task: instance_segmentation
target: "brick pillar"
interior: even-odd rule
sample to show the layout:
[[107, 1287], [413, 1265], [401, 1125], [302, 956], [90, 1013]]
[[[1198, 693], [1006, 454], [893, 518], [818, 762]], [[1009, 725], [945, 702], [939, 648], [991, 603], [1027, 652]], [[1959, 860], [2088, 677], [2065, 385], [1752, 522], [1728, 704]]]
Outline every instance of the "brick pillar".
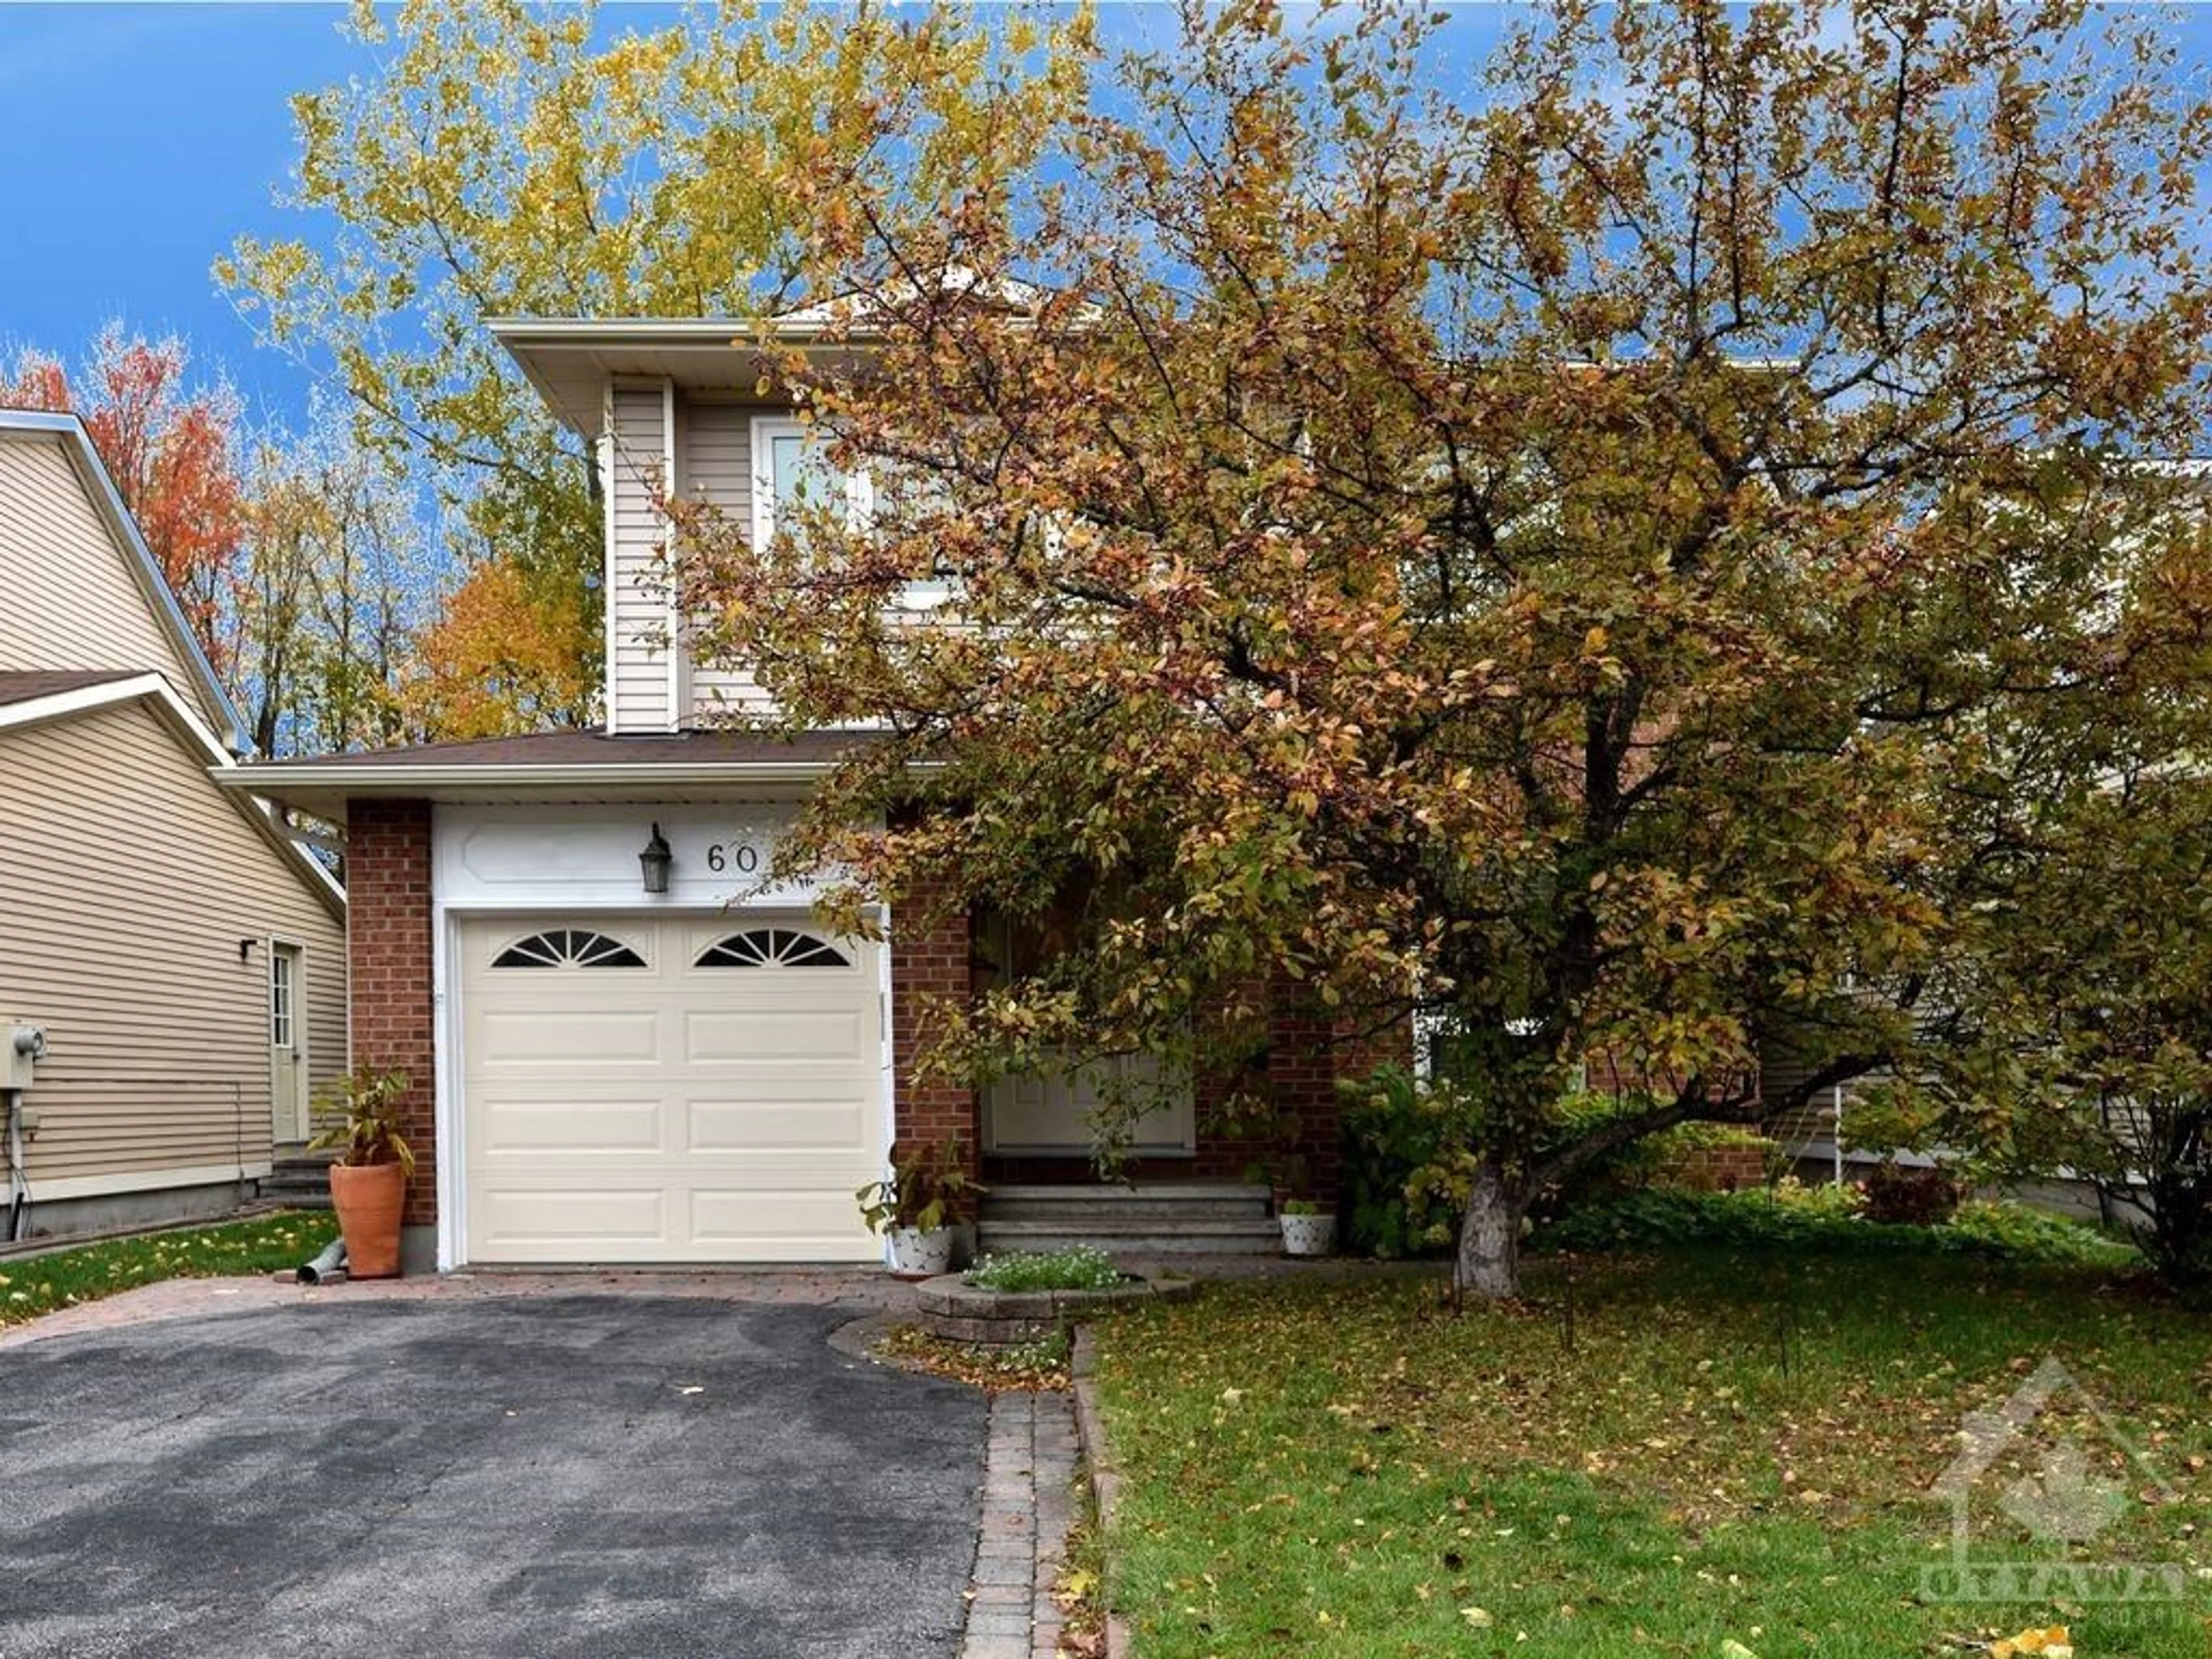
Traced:
[[1338, 1202], [1340, 1167], [1334, 1020], [1312, 1002], [1305, 988], [1279, 975], [1271, 987], [1268, 1026], [1267, 1085], [1278, 1126], [1272, 1149], [1275, 1163], [1274, 1181], [1278, 1202], [1292, 1198], [1316, 1199], [1332, 1207]]
[[1315, 1003], [1307, 988], [1280, 975], [1272, 984], [1269, 1007], [1267, 1085], [1280, 1128], [1273, 1150], [1279, 1159], [1304, 1168], [1277, 1170], [1276, 1199], [1310, 1198], [1333, 1206], [1341, 1204], [1342, 1154], [1339, 1081], [1364, 1079], [1384, 1063], [1411, 1066], [1411, 1026], [1402, 1024], [1374, 1032], [1347, 1024]]
[[[410, 1079], [400, 1107], [401, 1130], [416, 1156], [415, 1173], [409, 1184], [404, 1221], [409, 1229], [434, 1229], [437, 1218], [437, 1167], [434, 1106], [434, 1037], [431, 915], [431, 808], [424, 800], [360, 799], [349, 802], [346, 862], [351, 1062], [357, 1066], [399, 1067]], [[417, 1231], [408, 1242], [409, 1266], [416, 1266], [432, 1239]]]
[[926, 890], [909, 895], [893, 915], [890, 931], [895, 1122], [896, 1150], [902, 1153], [927, 1143], [960, 1139], [970, 1176], [981, 1172], [981, 1101], [974, 1091], [939, 1079], [917, 1078], [917, 1062], [939, 1030], [945, 1007], [965, 1005], [971, 994], [970, 928], [963, 910], [939, 916], [932, 912], [942, 895]]

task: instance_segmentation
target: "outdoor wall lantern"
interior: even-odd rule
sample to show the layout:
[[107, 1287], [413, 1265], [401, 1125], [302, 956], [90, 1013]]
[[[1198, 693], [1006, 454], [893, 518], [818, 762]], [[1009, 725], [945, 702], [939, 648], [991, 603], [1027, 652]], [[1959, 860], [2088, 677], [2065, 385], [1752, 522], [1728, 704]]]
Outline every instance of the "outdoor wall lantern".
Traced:
[[642, 873], [643, 890], [647, 894], [664, 894], [668, 890], [669, 873], [673, 860], [671, 848], [662, 835], [660, 827], [656, 821], [653, 825], [651, 838], [639, 856]]

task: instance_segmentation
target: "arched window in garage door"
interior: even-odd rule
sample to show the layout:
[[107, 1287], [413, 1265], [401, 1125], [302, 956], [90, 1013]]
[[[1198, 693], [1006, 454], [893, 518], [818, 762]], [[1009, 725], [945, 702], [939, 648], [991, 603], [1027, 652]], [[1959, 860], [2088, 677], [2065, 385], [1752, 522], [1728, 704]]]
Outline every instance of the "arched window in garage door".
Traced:
[[516, 940], [499, 951], [491, 961], [493, 968], [571, 968], [598, 969], [644, 968], [647, 963], [636, 950], [617, 939], [590, 929], [550, 929]]
[[694, 964], [702, 968], [730, 967], [850, 968], [852, 960], [825, 940], [810, 933], [788, 928], [764, 927], [729, 935], [707, 946]]

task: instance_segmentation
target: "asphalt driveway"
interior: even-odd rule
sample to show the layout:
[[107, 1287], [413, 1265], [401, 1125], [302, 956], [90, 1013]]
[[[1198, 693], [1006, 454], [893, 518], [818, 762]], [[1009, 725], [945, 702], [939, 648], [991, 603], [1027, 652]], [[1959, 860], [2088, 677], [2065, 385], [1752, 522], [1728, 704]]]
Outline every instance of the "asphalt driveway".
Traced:
[[831, 1351], [823, 1339], [849, 1315], [835, 1310], [594, 1295], [445, 1304], [358, 1303], [226, 1314], [75, 1335], [0, 1352], [0, 1651], [9, 1659], [729, 1659], [954, 1655], [974, 1546], [985, 1430], [982, 1397], [951, 1383], [885, 1370]]

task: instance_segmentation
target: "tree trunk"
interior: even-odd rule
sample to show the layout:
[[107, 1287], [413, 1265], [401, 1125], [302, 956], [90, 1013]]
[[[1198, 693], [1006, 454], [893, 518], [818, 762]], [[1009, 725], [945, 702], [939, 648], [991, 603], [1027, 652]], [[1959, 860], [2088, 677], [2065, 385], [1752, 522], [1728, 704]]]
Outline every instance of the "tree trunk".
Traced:
[[1474, 1296], [1488, 1300], [1508, 1300], [1518, 1296], [1518, 1250], [1525, 1201], [1517, 1184], [1509, 1180], [1503, 1171], [1486, 1163], [1477, 1170], [1462, 1221], [1454, 1271], [1454, 1288], [1461, 1296]]

